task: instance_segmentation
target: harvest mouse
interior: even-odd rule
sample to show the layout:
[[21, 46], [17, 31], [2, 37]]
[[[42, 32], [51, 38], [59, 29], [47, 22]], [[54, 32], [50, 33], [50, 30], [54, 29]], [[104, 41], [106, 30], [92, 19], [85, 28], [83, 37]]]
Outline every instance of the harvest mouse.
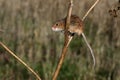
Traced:
[[[95, 67], [95, 59], [93, 51], [86, 38], [85, 34], [83, 32], [83, 22], [79, 17], [75, 15], [71, 15], [69, 29], [68, 27], [68, 32], [73, 35], [69, 35], [72, 36], [75, 34], [79, 35], [77, 36], [82, 35], [83, 37], [83, 38], [85, 41], [88, 47], [89, 48], [93, 59], [94, 65]], [[65, 19], [58, 20], [52, 27], [52, 30], [55, 31], [65, 31], [66, 21], [67, 17], [63, 18]]]
[[[68, 29], [69, 32], [72, 33], [79, 35], [83, 32], [83, 23], [81, 19], [77, 16], [75, 15], [71, 15], [70, 24], [69, 28]], [[52, 26], [52, 30], [55, 31], [64, 31], [65, 29], [66, 18], [67, 20], [66, 16], [64, 19], [59, 20]]]

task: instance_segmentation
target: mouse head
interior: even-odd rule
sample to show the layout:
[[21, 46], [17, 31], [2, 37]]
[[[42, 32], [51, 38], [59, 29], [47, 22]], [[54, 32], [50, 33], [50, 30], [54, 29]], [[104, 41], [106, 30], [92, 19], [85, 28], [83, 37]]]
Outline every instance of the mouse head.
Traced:
[[52, 26], [52, 30], [55, 31], [64, 31], [65, 21], [64, 20], [60, 20], [58, 21]]

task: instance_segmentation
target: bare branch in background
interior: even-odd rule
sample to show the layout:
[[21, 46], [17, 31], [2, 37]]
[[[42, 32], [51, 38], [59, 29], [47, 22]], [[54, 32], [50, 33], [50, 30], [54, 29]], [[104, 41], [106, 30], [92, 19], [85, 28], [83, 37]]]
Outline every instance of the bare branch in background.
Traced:
[[0, 45], [7, 51], [16, 59], [21, 63], [29, 70], [32, 72], [30, 73], [33, 73], [36, 77], [38, 80], [42, 80], [41, 79], [35, 71], [31, 68], [22, 60], [17, 56], [6, 46], [1, 42], [0, 41]]

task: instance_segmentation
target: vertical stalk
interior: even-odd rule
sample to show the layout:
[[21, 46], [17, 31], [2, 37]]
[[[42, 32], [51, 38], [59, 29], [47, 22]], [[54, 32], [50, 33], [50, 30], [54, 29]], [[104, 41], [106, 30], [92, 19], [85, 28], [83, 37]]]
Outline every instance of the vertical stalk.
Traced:
[[67, 52], [68, 46], [72, 39], [72, 36], [69, 36], [68, 31], [68, 30], [70, 23], [70, 19], [72, 11], [73, 1], [74, 0], [70, 0], [70, 2], [67, 16], [65, 28], [65, 34], [64, 32], [65, 38], [65, 40], [62, 52], [61, 57], [60, 57], [58, 65], [55, 72], [53, 76], [53, 79], [51, 80], [56, 80], [59, 73], [61, 67], [64, 59]]

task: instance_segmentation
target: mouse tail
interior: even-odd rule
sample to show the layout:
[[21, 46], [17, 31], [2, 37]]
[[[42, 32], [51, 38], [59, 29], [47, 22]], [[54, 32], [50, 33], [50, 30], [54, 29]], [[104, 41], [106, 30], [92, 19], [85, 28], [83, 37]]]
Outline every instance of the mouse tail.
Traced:
[[84, 33], [82, 33], [82, 35], [90, 51], [93, 59], [93, 62], [94, 64], [93, 64], [95, 68], [95, 63], [96, 63], [95, 61], [95, 57], [93, 51], [86, 38]]

